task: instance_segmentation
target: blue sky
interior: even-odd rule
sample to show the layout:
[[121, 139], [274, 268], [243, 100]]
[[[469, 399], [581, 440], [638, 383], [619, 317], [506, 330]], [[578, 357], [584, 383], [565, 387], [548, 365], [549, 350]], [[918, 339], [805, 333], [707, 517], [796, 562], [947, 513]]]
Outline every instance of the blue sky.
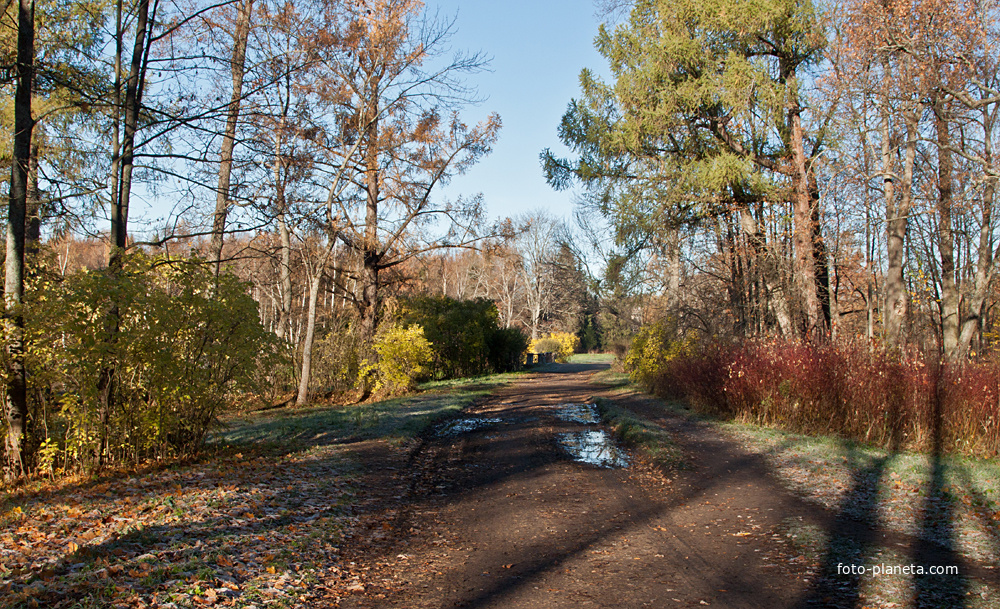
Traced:
[[479, 121], [493, 111], [500, 113], [503, 126], [499, 141], [492, 153], [441, 192], [448, 197], [483, 193], [490, 217], [509, 216], [544, 207], [557, 216], [568, 217], [572, 210], [573, 192], [556, 192], [545, 183], [537, 157], [546, 146], [558, 152], [567, 152], [557, 137], [557, 127], [569, 101], [579, 95], [579, 73], [585, 67], [604, 73], [607, 64], [592, 46], [599, 23], [592, 0], [426, 0], [427, 11], [439, 9], [441, 16], [457, 16], [451, 45], [455, 48], [483, 52], [492, 57], [491, 70], [472, 77], [471, 81], [488, 100], [481, 105], [467, 110], [463, 115], [470, 123]]
[[[593, 0], [425, 0], [425, 8], [432, 16], [436, 10], [442, 19], [455, 18], [454, 32], [449, 44], [453, 50], [480, 51], [491, 58], [489, 70], [470, 76], [467, 83], [476, 87], [486, 101], [461, 113], [469, 125], [483, 120], [492, 112], [499, 113], [503, 125], [499, 140], [491, 154], [439, 191], [439, 195], [450, 199], [483, 193], [489, 219], [512, 216], [538, 209], [547, 209], [553, 216], [569, 218], [573, 208], [574, 191], [556, 192], [545, 183], [539, 161], [539, 153], [549, 147], [559, 154], [569, 154], [556, 135], [558, 124], [570, 100], [579, 96], [579, 74], [584, 67], [606, 74], [606, 62], [592, 46], [600, 23]], [[130, 229], [141, 232], [161, 227], [180, 210], [171, 208], [172, 199], [148, 192], [138, 186], [130, 219]], [[204, 209], [215, 202], [213, 196]]]

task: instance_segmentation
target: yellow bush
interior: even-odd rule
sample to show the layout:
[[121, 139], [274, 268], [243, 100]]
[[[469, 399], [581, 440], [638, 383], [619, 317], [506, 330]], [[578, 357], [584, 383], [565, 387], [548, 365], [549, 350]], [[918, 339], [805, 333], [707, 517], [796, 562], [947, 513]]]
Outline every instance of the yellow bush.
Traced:
[[693, 351], [696, 338], [692, 335], [676, 338], [677, 332], [671, 323], [662, 321], [642, 327], [633, 339], [625, 360], [625, 368], [630, 374], [633, 380], [651, 388], [656, 376], [666, 363], [681, 355], [690, 355]]
[[560, 346], [556, 357], [557, 361], [564, 362], [578, 350], [580, 343], [579, 337], [574, 334], [565, 332], [557, 332], [549, 335], [549, 338], [559, 341]]
[[379, 331], [374, 347], [378, 357], [377, 363], [364, 362], [360, 375], [361, 379], [374, 376], [374, 391], [395, 395], [413, 389], [419, 379], [427, 376], [433, 356], [431, 343], [425, 338], [423, 328], [417, 324], [406, 328], [396, 325], [391, 325]]
[[546, 337], [532, 341], [529, 347], [529, 351], [536, 354], [543, 353], [555, 353], [555, 359], [559, 362], [566, 362], [570, 356], [574, 354], [579, 347], [580, 343], [579, 337], [574, 334], [566, 332], [549, 333]]

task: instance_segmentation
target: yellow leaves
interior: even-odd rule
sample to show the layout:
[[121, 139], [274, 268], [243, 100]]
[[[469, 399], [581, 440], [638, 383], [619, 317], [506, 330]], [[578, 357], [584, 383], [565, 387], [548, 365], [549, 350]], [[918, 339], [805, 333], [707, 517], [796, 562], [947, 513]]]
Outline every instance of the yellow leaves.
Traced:
[[556, 360], [560, 362], [565, 362], [579, 347], [580, 343], [579, 338], [575, 334], [564, 332], [557, 332], [555, 333], [550, 333], [544, 338], [531, 341], [529, 351], [533, 353], [551, 352], [547, 350], [555, 346]]
[[433, 358], [431, 343], [425, 338], [423, 326], [413, 325], [407, 328], [393, 324], [380, 330], [375, 343], [375, 350], [378, 355], [377, 363], [365, 362], [359, 379], [363, 380], [366, 374], [373, 374], [375, 378], [375, 389], [394, 393], [405, 390], [413, 386], [417, 378], [425, 374]]

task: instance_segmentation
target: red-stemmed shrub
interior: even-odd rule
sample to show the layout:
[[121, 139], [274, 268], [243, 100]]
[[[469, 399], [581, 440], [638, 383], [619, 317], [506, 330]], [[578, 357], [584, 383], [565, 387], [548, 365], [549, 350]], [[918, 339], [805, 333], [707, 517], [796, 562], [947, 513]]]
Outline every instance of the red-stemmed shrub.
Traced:
[[1000, 452], [1000, 362], [967, 362], [945, 365], [916, 353], [890, 351], [877, 344], [865, 341], [812, 344], [803, 342], [772, 339], [729, 343], [713, 343], [671, 352], [647, 384], [660, 396], [687, 399], [696, 409], [720, 416], [810, 434], [830, 434], [893, 449], [935, 450], [993, 457]]

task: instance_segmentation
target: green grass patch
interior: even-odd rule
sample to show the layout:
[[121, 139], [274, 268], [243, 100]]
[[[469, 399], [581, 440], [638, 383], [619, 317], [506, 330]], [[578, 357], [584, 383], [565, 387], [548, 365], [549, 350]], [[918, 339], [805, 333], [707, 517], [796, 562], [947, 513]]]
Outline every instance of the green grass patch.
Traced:
[[[883, 476], [894, 485], [907, 486], [919, 489], [930, 480], [935, 463], [934, 456], [923, 453], [890, 451], [884, 448], [866, 445], [834, 436], [814, 436], [795, 433], [773, 428], [734, 422], [717, 422], [718, 428], [735, 436], [756, 452], [777, 456], [808, 471], [819, 472], [832, 465], [853, 470], [870, 468], [877, 462], [884, 461]], [[1000, 462], [996, 459], [981, 459], [946, 453], [935, 460], [942, 475], [941, 486], [945, 491], [963, 489], [991, 499], [995, 507], [1000, 507], [996, 502], [1000, 495]]]
[[667, 470], [675, 470], [683, 467], [684, 463], [682, 454], [668, 433], [660, 427], [639, 418], [627, 410], [616, 405], [612, 400], [604, 398], [595, 398], [595, 404], [602, 419], [609, 427], [617, 439], [627, 446], [642, 453], [658, 466]]
[[594, 385], [609, 388], [623, 388], [632, 386], [632, 381], [627, 373], [619, 372], [612, 369], [608, 369], [596, 373], [591, 376], [589, 382]]
[[220, 429], [208, 441], [215, 445], [254, 445], [262, 448], [270, 446], [285, 449], [296, 446], [305, 446], [380, 438], [401, 441], [414, 438], [435, 422], [451, 415], [470, 405], [475, 399], [486, 396], [520, 377], [522, 373], [508, 373], [461, 379], [424, 383], [417, 394], [369, 403], [360, 404], [278, 409], [233, 416], [224, 420]]
[[525, 375], [526, 371], [494, 374], [454, 379], [432, 381], [420, 384], [417, 389], [422, 392], [441, 390], [476, 391], [500, 388], [518, 380]]
[[615, 359], [615, 355], [606, 353], [598, 354], [586, 353], [588, 354], [574, 354], [568, 358], [568, 363], [579, 364], [612, 364]]

